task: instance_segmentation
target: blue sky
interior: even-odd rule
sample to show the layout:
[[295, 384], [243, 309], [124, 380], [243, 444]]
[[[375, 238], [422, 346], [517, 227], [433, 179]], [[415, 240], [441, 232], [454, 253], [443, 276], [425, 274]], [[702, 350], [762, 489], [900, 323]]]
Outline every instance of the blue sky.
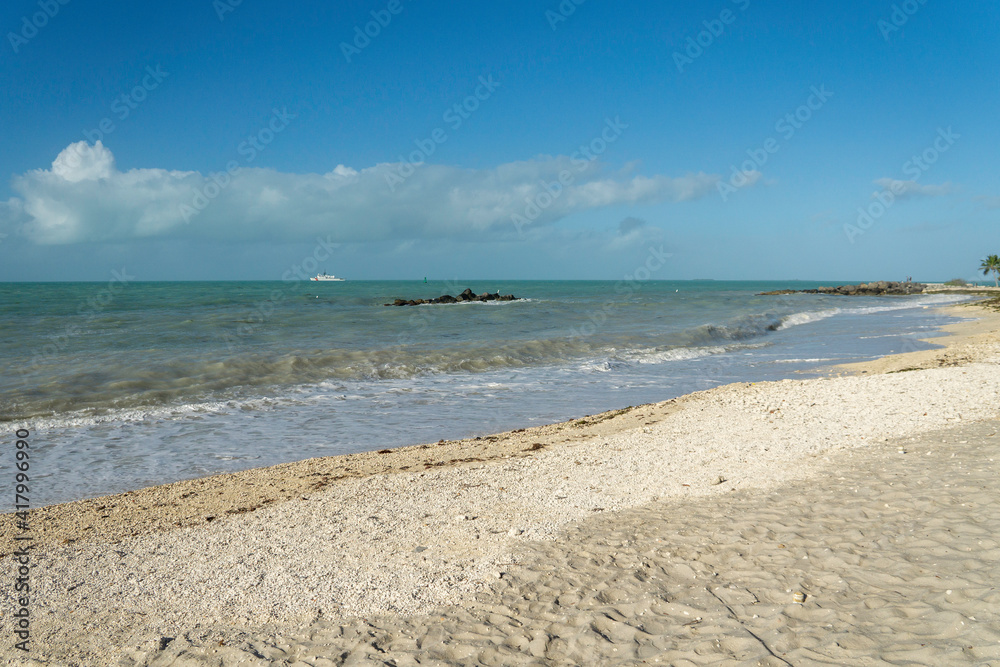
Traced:
[[982, 256], [1000, 251], [999, 107], [1000, 6], [988, 2], [878, 1], [789, 5], [751, 0], [613, 4], [596, 0], [482, 3], [406, 0], [280, 5], [252, 0], [181, 0], [170, 3], [13, 0], [1, 8], [0, 94], [0, 280], [102, 280], [124, 267], [138, 279], [278, 279], [294, 265], [360, 279], [460, 278], [619, 279], [644, 263], [651, 249], [672, 255], [653, 278], [785, 279], [971, 279]]

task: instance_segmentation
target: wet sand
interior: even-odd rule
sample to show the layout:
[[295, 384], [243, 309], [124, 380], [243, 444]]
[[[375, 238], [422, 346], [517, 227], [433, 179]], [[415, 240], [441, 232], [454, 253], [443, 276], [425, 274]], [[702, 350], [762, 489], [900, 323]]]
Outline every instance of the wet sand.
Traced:
[[969, 321], [943, 325], [939, 328], [947, 336], [927, 338], [923, 341], [940, 347], [928, 350], [912, 351], [888, 356], [871, 361], [835, 366], [835, 372], [845, 371], [853, 374], [870, 373], [888, 373], [966, 364], [979, 360], [992, 358], [997, 345], [1000, 341], [1000, 300], [992, 299], [986, 302], [963, 304], [935, 309], [944, 317], [975, 318]]
[[[1000, 664], [997, 604], [996, 479], [1000, 393], [1000, 315], [963, 308], [984, 319], [959, 325], [947, 348], [833, 372], [851, 374], [817, 380], [731, 385], [665, 402], [486, 438], [302, 462], [181, 483], [35, 511], [31, 522], [41, 537], [33, 575], [38, 594], [31, 664], [71, 665], [362, 664], [609, 664], [642, 661], [674, 664]], [[0, 613], [10, 613], [10, 590], [3, 590]], [[10, 554], [9, 530], [0, 551]], [[5, 645], [0, 656], [19, 658]]]

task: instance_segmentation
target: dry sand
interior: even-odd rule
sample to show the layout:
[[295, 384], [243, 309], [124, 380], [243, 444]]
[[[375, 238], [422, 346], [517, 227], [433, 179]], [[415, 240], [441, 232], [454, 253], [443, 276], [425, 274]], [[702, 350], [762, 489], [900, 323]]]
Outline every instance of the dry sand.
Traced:
[[[842, 377], [721, 387], [663, 403], [487, 438], [283, 465], [34, 511], [31, 525], [44, 529], [32, 579], [38, 593], [31, 665], [616, 664], [945, 664], [1000, 665], [997, 517], [997, 419], [1000, 415], [1000, 315], [963, 309], [984, 318], [947, 340], [956, 345], [902, 363], [906, 373], [879, 373], [881, 361]], [[12, 602], [8, 586], [0, 596], [0, 615], [9, 619]], [[19, 658], [5, 641], [0, 657]]]

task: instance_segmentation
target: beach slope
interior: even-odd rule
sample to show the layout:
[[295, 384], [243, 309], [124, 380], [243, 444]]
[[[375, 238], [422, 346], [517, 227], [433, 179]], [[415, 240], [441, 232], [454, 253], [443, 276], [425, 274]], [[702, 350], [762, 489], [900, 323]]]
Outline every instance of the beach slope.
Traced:
[[[41, 536], [32, 575], [39, 602], [33, 622], [32, 664], [133, 665], [310, 664], [486, 664], [659, 662], [665, 664], [987, 664], [1000, 659], [997, 607], [996, 468], [1000, 447], [995, 420], [1000, 416], [1000, 327], [994, 312], [965, 310], [982, 318], [914, 371], [895, 373], [855, 367], [841, 377], [725, 386], [678, 399], [491, 437], [290, 464], [48, 508], [32, 513]], [[14, 600], [4, 590], [0, 612], [9, 616]], [[3, 568], [11, 570], [10, 545], [3, 544]], [[4, 658], [22, 658], [3, 646]]]

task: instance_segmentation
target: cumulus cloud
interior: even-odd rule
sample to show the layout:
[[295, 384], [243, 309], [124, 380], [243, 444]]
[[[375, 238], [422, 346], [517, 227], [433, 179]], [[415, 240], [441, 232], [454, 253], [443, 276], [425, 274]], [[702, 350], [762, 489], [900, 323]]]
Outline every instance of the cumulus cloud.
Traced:
[[94, 180], [110, 178], [115, 170], [114, 158], [110, 150], [105, 147], [99, 139], [93, 147], [86, 142], [82, 141], [72, 145], [60, 153], [53, 162], [51, 172], [65, 180], [74, 183], [86, 180]]
[[[922, 185], [913, 180], [900, 180], [888, 178], [881, 178], [874, 181], [876, 185], [880, 186], [883, 192], [890, 192], [899, 200], [912, 198], [946, 196], [953, 193], [955, 188], [949, 183], [938, 185]], [[872, 193], [872, 199], [876, 198], [880, 193]]]
[[0, 205], [0, 221], [37, 244], [59, 244], [161, 237], [239, 240], [304, 240], [320, 235], [335, 242], [361, 242], [411, 238], [470, 237], [513, 233], [512, 217], [529, 215], [534, 226], [552, 223], [576, 212], [614, 205], [693, 200], [707, 195], [719, 181], [719, 176], [698, 173], [675, 177], [610, 173], [598, 162], [550, 155], [484, 169], [467, 169], [443, 165], [423, 165], [406, 172], [407, 165], [380, 164], [358, 170], [341, 164], [327, 174], [294, 174], [259, 168], [234, 167], [231, 171], [212, 174], [158, 169], [117, 170], [112, 152], [99, 141], [94, 146], [81, 141], [62, 150], [50, 169], [31, 171], [13, 178], [12, 187], [18, 196]]

